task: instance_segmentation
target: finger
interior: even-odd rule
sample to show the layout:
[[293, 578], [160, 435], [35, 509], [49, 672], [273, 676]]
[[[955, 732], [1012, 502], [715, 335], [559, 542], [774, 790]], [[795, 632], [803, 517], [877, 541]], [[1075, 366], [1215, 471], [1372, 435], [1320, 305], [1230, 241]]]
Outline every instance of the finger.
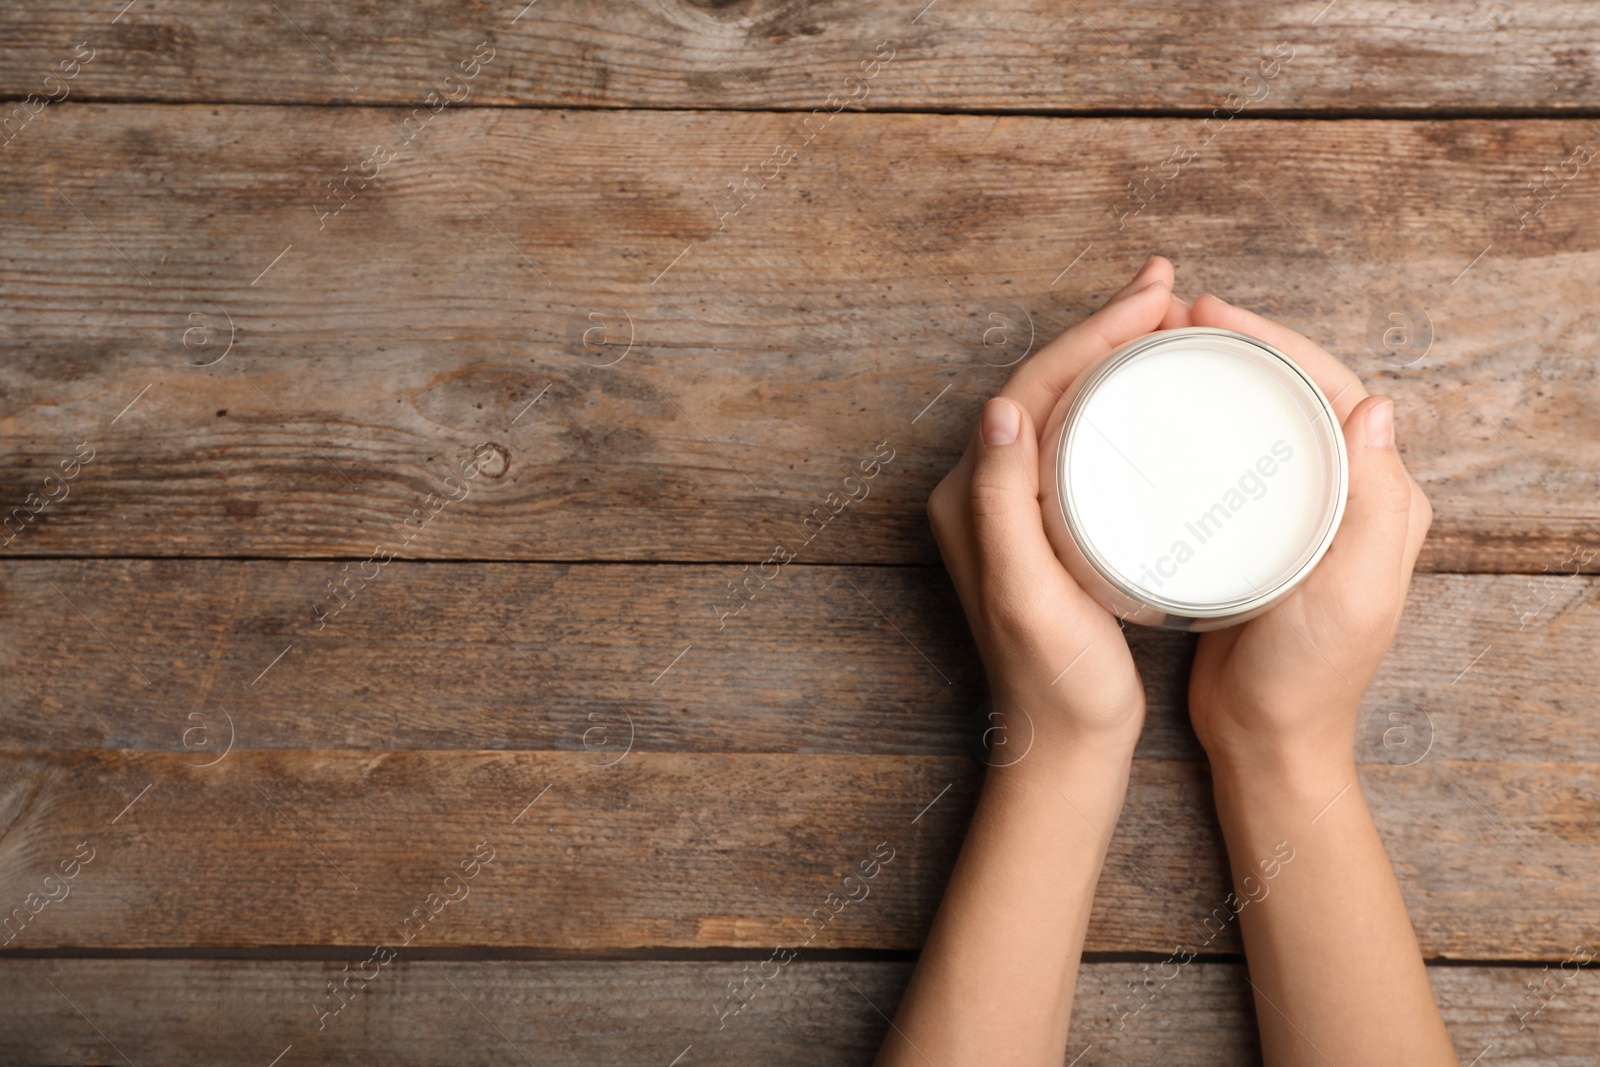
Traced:
[[1027, 412], [1036, 426], [1044, 424], [1065, 390], [1078, 375], [1121, 345], [1158, 329], [1170, 302], [1170, 282], [1159, 278], [1126, 295], [1119, 294], [1093, 315], [1072, 327], [1021, 364], [998, 394], [1016, 401]]
[[1191, 313], [1193, 325], [1227, 329], [1255, 337], [1280, 350], [1310, 375], [1330, 401], [1341, 423], [1361, 400], [1368, 395], [1357, 376], [1347, 366], [1302, 335], [1279, 324], [1208, 294], [1195, 299]]
[[1007, 616], [1014, 622], [1032, 616], [1028, 607], [1036, 600], [1041, 576], [1060, 569], [1044, 530], [1039, 502], [1039, 469], [1037, 439], [1031, 418], [1019, 404], [998, 396], [987, 403], [981, 415], [970, 488], [970, 510], [977, 560], [979, 596], [992, 624], [1006, 628]]
[[[1124, 321], [1126, 310], [1115, 307], [1134, 298], [1160, 303], [1158, 295], [1143, 291], [1155, 285], [1170, 292], [1171, 264], [1162, 257], [1152, 256], [1135, 276], [1100, 311], [1051, 342], [1013, 374], [999, 394], [1019, 401], [1028, 413], [1035, 429], [1051, 412], [1067, 384], [1088, 364], [1096, 361], [1118, 345], [1108, 345], [1104, 342], [1125, 332], [1127, 341], [1155, 329], [1160, 317], [1146, 308], [1138, 312], [1131, 324]], [[946, 560], [965, 560], [972, 556], [972, 535], [967, 523], [947, 522], [936, 533]], [[979, 434], [976, 430], [960, 460], [940, 485], [965, 498], [969, 493], [976, 454], [980, 448]], [[974, 595], [966, 569], [958, 565], [949, 568], [964, 604]], [[1072, 366], [1054, 367], [1062, 360], [1065, 347], [1074, 347]], [[1096, 346], [1077, 355], [1086, 343]], [[1091, 321], [1101, 319], [1101, 324], [1090, 327]]]
[[1107, 303], [1129, 296], [1155, 281], [1164, 281], [1170, 291], [1175, 281], [1175, 270], [1169, 259], [1156, 255], [1151, 255], [1131, 279], [1109, 299]]
[[1405, 569], [1412, 514], [1412, 483], [1394, 445], [1394, 405], [1387, 397], [1373, 396], [1363, 399], [1345, 420], [1343, 429], [1349, 458], [1349, 489], [1343, 519], [1324, 563], [1343, 603], [1375, 608], [1372, 614], [1362, 611], [1362, 617], [1381, 619], [1396, 613]]
[[1194, 325], [1192, 317], [1192, 305], [1173, 294], [1167, 313], [1160, 324], [1159, 329], [1164, 330], [1186, 328]]

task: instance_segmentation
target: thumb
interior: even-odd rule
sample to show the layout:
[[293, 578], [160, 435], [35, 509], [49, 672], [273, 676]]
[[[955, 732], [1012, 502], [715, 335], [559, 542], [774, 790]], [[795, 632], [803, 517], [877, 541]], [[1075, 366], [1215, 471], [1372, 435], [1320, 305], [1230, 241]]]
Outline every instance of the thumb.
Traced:
[[977, 553], [980, 593], [988, 611], [1021, 610], [1037, 597], [1042, 576], [1060, 567], [1044, 531], [1039, 501], [1038, 441], [1033, 421], [1023, 405], [1005, 397], [994, 397], [983, 408], [976, 443], [976, 459], [970, 483], [970, 507]]
[[1386, 396], [1366, 396], [1347, 416], [1343, 428], [1349, 461], [1349, 491], [1341, 527], [1329, 552], [1329, 560], [1343, 577], [1346, 588], [1361, 588], [1361, 600], [1392, 611], [1400, 587], [1411, 505], [1411, 482], [1395, 447], [1394, 404]]

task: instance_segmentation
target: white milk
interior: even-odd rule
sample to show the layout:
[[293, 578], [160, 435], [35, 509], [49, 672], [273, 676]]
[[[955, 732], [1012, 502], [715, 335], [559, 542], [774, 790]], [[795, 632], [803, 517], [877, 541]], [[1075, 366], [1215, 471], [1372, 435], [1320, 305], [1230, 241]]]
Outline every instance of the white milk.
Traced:
[[1258, 597], [1297, 577], [1325, 542], [1335, 495], [1342, 506], [1341, 460], [1330, 446], [1330, 420], [1321, 397], [1282, 362], [1212, 338], [1194, 337], [1155, 347], [1116, 366], [1087, 394], [1070, 430], [1063, 454], [1061, 495], [1069, 502], [1083, 551], [1127, 586], [1158, 603], [1203, 610]]

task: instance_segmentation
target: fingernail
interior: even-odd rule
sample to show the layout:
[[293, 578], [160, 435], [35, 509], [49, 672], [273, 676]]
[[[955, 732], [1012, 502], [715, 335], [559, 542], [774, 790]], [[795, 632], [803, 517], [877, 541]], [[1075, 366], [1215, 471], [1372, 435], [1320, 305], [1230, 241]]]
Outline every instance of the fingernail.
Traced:
[[1370, 410], [1365, 420], [1365, 430], [1366, 444], [1370, 447], [1387, 448], [1394, 444], [1394, 406], [1392, 401], [1385, 399]]
[[1017, 439], [1021, 425], [1021, 416], [1020, 409], [1008, 400], [993, 398], [986, 404], [981, 417], [981, 429], [985, 445], [992, 447], [1009, 445]]
[[1152, 254], [1147, 259], [1140, 269], [1138, 273], [1142, 273], [1150, 268], [1152, 264], [1156, 261], [1157, 257], [1156, 255]]

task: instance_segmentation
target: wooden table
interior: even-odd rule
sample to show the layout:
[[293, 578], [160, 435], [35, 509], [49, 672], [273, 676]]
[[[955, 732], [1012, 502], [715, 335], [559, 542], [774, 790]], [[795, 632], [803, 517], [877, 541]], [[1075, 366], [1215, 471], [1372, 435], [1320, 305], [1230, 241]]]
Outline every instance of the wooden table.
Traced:
[[[1012, 363], [1097, 305], [1154, 251], [1174, 259], [1182, 293], [1215, 292], [1307, 332], [1398, 403], [1402, 448], [1437, 511], [1400, 635], [1364, 706], [1362, 769], [1463, 1064], [1596, 1064], [1600, 979], [1573, 963], [1600, 950], [1600, 718], [1596, 718], [1600, 214], [1595, 4], [1225, 0], [1212, 4], [679, 2], [407, 5], [54, 0], [0, 11], [0, 339], [0, 481], [8, 522], [0, 564], [0, 938], [0, 1061], [23, 1062], [867, 1063], [887, 1025], [959, 844], [982, 771], [971, 747], [983, 675], [925, 522], [924, 503]], [[1189, 639], [1134, 632], [1152, 710], [1095, 908], [1069, 1052], [1077, 1064], [1240, 1064], [1258, 1059], [1239, 940], [1195, 934], [1228, 890], [1205, 764], [1184, 715]], [[867, 896], [832, 911], [843, 872], [884, 855]], [[878, 462], [866, 499], [838, 504], [862, 461]], [[1178, 946], [1199, 954], [1172, 979], [1160, 965]]]

